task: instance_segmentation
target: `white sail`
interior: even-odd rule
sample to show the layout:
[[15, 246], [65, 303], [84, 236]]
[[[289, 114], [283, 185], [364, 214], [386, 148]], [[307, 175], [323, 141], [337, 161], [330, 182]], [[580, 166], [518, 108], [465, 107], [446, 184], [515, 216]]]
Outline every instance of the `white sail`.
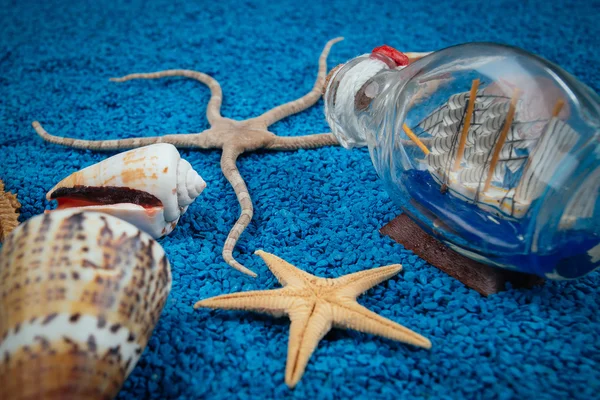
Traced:
[[[465, 159], [469, 164], [480, 165], [486, 164], [490, 162], [492, 158], [492, 155], [490, 151], [478, 152], [471, 148], [469, 152], [465, 152]], [[519, 156], [517, 155], [515, 150], [507, 146], [505, 146], [500, 150], [499, 161], [510, 159], [518, 158]]]
[[[486, 181], [489, 169], [489, 165], [480, 165], [474, 167], [461, 169], [458, 174], [458, 181], [465, 184], [482, 184]], [[505, 171], [504, 173], [505, 167], [503, 163], [498, 163], [494, 169], [492, 180], [495, 181], [501, 181], [504, 179]]]
[[435, 137], [445, 137], [450, 136], [455, 137], [461, 123], [461, 121], [458, 121], [454, 123], [449, 125], [444, 124], [440, 124], [436, 126], [436, 127], [432, 129], [433, 135]]
[[[466, 108], [457, 109], [445, 108], [432, 115], [417, 126], [432, 136], [444, 136], [453, 135], [460, 131], [464, 118]], [[508, 108], [508, 103], [504, 102], [503, 103], [495, 104], [488, 108], [477, 108], [482, 104], [476, 103], [471, 122], [473, 129], [477, 129], [480, 131], [492, 131], [499, 130], [495, 126], [499, 124], [501, 127], [505, 119]], [[517, 114], [514, 118], [519, 118]]]
[[493, 149], [498, 139], [499, 134], [496, 132], [491, 133], [486, 133], [478, 136], [474, 141], [472, 147], [474, 152], [478, 153], [487, 152], [491, 152]]
[[[451, 126], [455, 127], [460, 124], [464, 117], [467, 101], [470, 96], [470, 92], [463, 92], [451, 96], [447, 103], [433, 111], [430, 115], [417, 125], [424, 131], [427, 131], [430, 135], [435, 136], [441, 135], [445, 136], [446, 128]], [[479, 89], [474, 106], [474, 119], [480, 118], [481, 119], [489, 118], [489, 116], [484, 118], [477, 116], [489, 112], [491, 116], [497, 114], [502, 111], [500, 106], [494, 107], [490, 111], [490, 103], [495, 102], [506, 103], [508, 100], [491, 96], [486, 96], [485, 89]], [[456, 129], [452, 129], [452, 133], [456, 133]]]
[[521, 202], [530, 202], [537, 198], [545, 189], [567, 153], [571, 150], [579, 138], [579, 135], [568, 125], [556, 118], [552, 118], [548, 123], [547, 128], [539, 140], [535, 148], [531, 154], [523, 172], [522, 177], [516, 190], [515, 199]]
[[[430, 167], [444, 171], [450, 170], [454, 164], [455, 157], [454, 153], [447, 150], [452, 146], [452, 137], [437, 139], [429, 143], [436, 143], [431, 148], [432, 151], [425, 157], [425, 161]], [[495, 170], [495, 177], [497, 181], [502, 181], [506, 172], [505, 167], [514, 173], [524, 164], [525, 159], [519, 156], [513, 148], [507, 147], [503, 147], [499, 156], [498, 164]], [[476, 152], [474, 148], [466, 148], [461, 169], [471, 169], [489, 164], [492, 157], [492, 152], [488, 150], [484, 152]], [[471, 181], [473, 176], [470, 172], [469, 178], [464, 182], [475, 183]], [[487, 175], [484, 175], [483, 180], [485, 181]]]
[[[487, 164], [489, 164], [509, 107], [509, 99], [495, 96], [485, 96], [485, 89], [478, 91], [479, 96], [476, 101], [471, 127], [467, 133], [463, 157], [460, 168], [465, 170], [458, 176], [458, 180], [464, 183], [476, 183], [487, 180]], [[449, 101], [423, 121], [420, 127], [431, 127], [427, 133], [434, 135], [429, 142], [430, 153], [425, 158], [425, 163], [444, 177], [451, 170], [454, 165], [462, 125], [470, 92], [463, 92], [450, 97]], [[514, 150], [519, 147], [523, 147], [516, 129], [512, 126], [507, 133], [507, 144], [501, 151], [498, 164], [495, 168], [493, 180], [502, 182], [508, 167], [513, 173], [525, 163]], [[512, 143], [516, 145], [507, 145]]]
[[433, 168], [442, 170], [442, 171], [450, 169], [454, 162], [454, 156], [448, 153], [434, 154], [433, 152], [426, 155], [425, 160], [428, 165]]
[[573, 194], [564, 212], [560, 222], [561, 227], [565, 227], [573, 223], [578, 219], [587, 219], [593, 217], [598, 197], [600, 197], [600, 167], [596, 167], [596, 169], [588, 176], [580, 187]]
[[448, 109], [448, 105], [445, 104], [432, 112], [423, 120], [416, 126], [420, 127], [423, 131], [427, 131], [431, 135], [435, 136], [431, 131], [438, 125], [442, 123], [444, 115], [444, 112]]
[[430, 143], [430, 151], [435, 154], [441, 154], [446, 153], [452, 150], [457, 143], [459, 139], [455, 136], [436, 137], [432, 139], [429, 143]]
[[[494, 103], [485, 108], [482, 112], [475, 114], [473, 122], [476, 123], [481, 123], [491, 118], [500, 116], [505, 117], [509, 109], [510, 105], [510, 99], [504, 98], [496, 98]], [[518, 120], [518, 111], [515, 115], [515, 120]]]
[[[447, 104], [451, 108], [464, 108], [467, 104], [467, 102], [470, 97], [470, 90], [465, 92], [459, 93], [450, 96]], [[486, 108], [492, 102], [496, 99], [490, 96], [486, 96], [486, 88], [482, 88], [477, 91], [476, 100], [476, 108]]]
[[[506, 119], [506, 114], [501, 114], [497, 115], [493, 114], [488, 114], [489, 118], [486, 119], [481, 122], [481, 124], [475, 129], [482, 132], [497, 132], [502, 129], [503, 126]], [[515, 119], [518, 118], [518, 115], [515, 115]]]

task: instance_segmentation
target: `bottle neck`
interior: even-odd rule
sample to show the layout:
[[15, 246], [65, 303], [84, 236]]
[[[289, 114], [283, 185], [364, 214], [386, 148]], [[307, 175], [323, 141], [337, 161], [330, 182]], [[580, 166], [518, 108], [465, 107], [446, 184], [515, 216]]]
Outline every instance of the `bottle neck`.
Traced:
[[363, 55], [351, 60], [333, 72], [333, 76], [328, 81], [324, 97], [326, 118], [334, 135], [343, 147], [348, 148], [359, 147], [367, 145], [368, 139], [368, 133], [364, 126], [365, 113], [369, 110], [374, 99], [382, 93], [383, 87], [387, 86], [388, 77], [381, 79], [382, 76], [387, 76], [391, 72], [400, 71], [394, 68], [395, 62], [384, 55]]

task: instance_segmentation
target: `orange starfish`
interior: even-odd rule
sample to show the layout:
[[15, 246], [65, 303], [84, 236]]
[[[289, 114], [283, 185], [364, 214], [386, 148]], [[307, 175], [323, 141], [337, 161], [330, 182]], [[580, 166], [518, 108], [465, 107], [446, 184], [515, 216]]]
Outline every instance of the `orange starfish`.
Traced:
[[351, 329], [377, 335], [429, 349], [432, 343], [426, 338], [386, 318], [380, 316], [357, 303], [356, 298], [370, 288], [395, 275], [402, 269], [401, 265], [391, 265], [359, 272], [332, 279], [317, 277], [299, 269], [280, 258], [261, 250], [255, 253], [261, 257], [284, 288], [271, 290], [242, 292], [218, 296], [197, 302], [194, 307], [218, 308], [236, 310], [247, 310], [269, 314], [277, 317], [288, 314], [291, 322], [285, 378], [286, 383], [291, 389], [300, 381], [309, 359], [319, 342], [332, 327]]

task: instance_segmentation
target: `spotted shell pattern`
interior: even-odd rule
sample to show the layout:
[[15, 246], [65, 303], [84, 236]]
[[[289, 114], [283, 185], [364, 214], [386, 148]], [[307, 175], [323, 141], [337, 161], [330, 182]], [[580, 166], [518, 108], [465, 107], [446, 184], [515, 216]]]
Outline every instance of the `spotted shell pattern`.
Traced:
[[158, 320], [171, 288], [170, 265], [161, 246], [148, 235], [129, 223], [106, 214], [73, 210], [63, 210], [37, 216], [20, 225], [7, 239], [0, 252], [0, 386], [2, 394], [11, 399], [61, 398], [113, 399], [136, 364]]

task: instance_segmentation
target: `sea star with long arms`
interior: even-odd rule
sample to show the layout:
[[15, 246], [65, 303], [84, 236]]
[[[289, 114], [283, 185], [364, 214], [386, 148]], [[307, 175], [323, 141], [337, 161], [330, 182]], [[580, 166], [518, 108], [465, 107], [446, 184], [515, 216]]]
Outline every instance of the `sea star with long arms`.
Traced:
[[213, 297], [197, 302], [194, 307], [217, 308], [235, 310], [247, 310], [270, 314], [277, 317], [288, 314], [291, 322], [285, 378], [286, 383], [291, 389], [300, 381], [309, 359], [319, 342], [332, 327], [351, 329], [377, 335], [429, 349], [432, 345], [428, 339], [390, 320], [380, 316], [357, 303], [356, 298], [370, 288], [395, 275], [402, 269], [401, 265], [391, 265], [358, 272], [333, 279], [320, 278], [299, 269], [274, 255], [259, 250], [255, 253], [262, 258], [284, 288], [272, 290], [240, 292]]
[[252, 219], [253, 213], [253, 205], [246, 185], [237, 168], [236, 161], [241, 154], [261, 149], [285, 151], [290, 150], [306, 149], [339, 144], [331, 133], [316, 134], [294, 137], [280, 137], [269, 131], [268, 127], [281, 119], [300, 112], [312, 106], [320, 99], [327, 71], [326, 60], [332, 45], [344, 39], [340, 37], [329, 41], [324, 48], [319, 59], [319, 68], [316, 81], [311, 91], [300, 98], [278, 106], [257, 117], [241, 121], [232, 120], [221, 116], [220, 111], [222, 99], [222, 91], [218, 82], [213, 78], [203, 73], [189, 70], [168, 70], [151, 73], [135, 73], [119, 78], [111, 78], [111, 81], [122, 82], [134, 79], [153, 79], [167, 77], [181, 76], [197, 80], [207, 85], [211, 93], [206, 113], [210, 128], [200, 133], [174, 134], [155, 137], [135, 138], [116, 140], [82, 140], [55, 136], [50, 134], [35, 120], [31, 125], [42, 138], [49, 142], [80, 149], [103, 150], [114, 150], [135, 148], [156, 143], [170, 143], [181, 148], [222, 149], [221, 170], [233, 188], [241, 208], [241, 214], [228, 235], [222, 251], [222, 256], [229, 265], [255, 278], [256, 274], [235, 260], [232, 253], [239, 238]]

